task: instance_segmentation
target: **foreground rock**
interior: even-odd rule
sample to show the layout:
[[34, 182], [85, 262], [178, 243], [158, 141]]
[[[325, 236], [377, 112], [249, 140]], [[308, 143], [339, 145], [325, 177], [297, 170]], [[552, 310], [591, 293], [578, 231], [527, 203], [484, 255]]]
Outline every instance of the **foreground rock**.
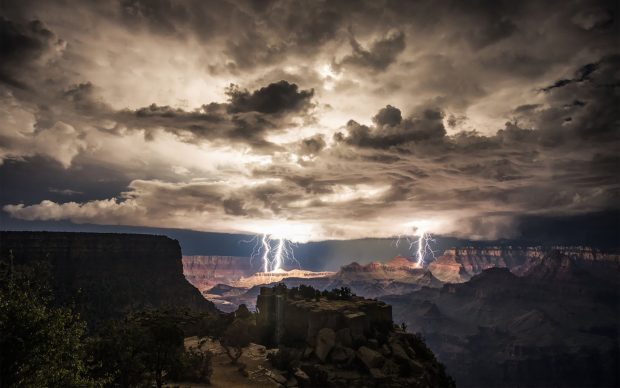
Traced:
[[420, 338], [395, 327], [392, 320], [391, 306], [379, 301], [357, 297], [344, 290], [321, 293], [309, 287], [289, 289], [282, 285], [271, 288], [262, 288], [257, 300], [257, 325], [262, 342], [278, 349], [271, 358], [272, 366], [281, 372], [288, 382], [282, 386], [289, 386], [290, 381], [300, 387], [326, 387], [345, 386], [368, 387], [380, 386], [399, 387], [449, 387], [455, 384], [445, 373], [444, 369]]

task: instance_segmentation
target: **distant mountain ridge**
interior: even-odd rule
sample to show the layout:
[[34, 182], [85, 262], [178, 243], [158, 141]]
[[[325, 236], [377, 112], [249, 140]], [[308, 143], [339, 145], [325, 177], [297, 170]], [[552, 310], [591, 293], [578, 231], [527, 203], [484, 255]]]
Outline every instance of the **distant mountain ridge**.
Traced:
[[493, 246], [484, 248], [470, 247], [451, 248], [447, 250], [428, 265], [428, 269], [441, 281], [456, 283], [467, 281], [473, 276], [480, 273], [486, 269], [496, 267], [509, 269], [517, 274], [521, 274], [526, 270], [525, 266], [533, 259], [539, 259], [545, 256], [549, 251], [556, 251], [578, 262], [586, 262], [599, 264], [620, 266], [620, 254], [604, 252], [591, 247], [573, 246], [558, 246], [546, 248], [541, 246], [531, 247], [507, 246]]
[[[522, 275], [537, 259], [541, 259], [548, 250], [542, 247], [491, 246], [482, 248], [466, 247], [448, 249], [425, 268], [419, 268], [413, 259], [402, 256], [397, 256], [384, 262], [375, 261], [367, 264], [352, 263], [342, 266], [337, 273], [321, 273], [302, 271], [283, 273], [260, 273], [257, 269], [252, 267], [250, 258], [222, 256], [184, 256], [184, 273], [188, 280], [203, 292], [208, 298], [217, 303], [234, 303], [228, 306], [220, 305], [222, 309], [232, 309], [239, 303], [249, 303], [251, 308], [257, 291], [252, 287], [264, 284], [272, 284], [281, 282], [291, 286], [306, 284], [322, 290], [348, 286], [356, 294], [371, 298], [394, 294], [406, 294], [424, 287], [439, 288], [445, 283], [461, 283], [489, 268], [507, 268], [517, 275]], [[576, 262], [600, 267], [600, 272], [605, 272], [606, 265], [620, 265], [620, 260], [618, 254], [604, 253], [590, 247], [558, 247], [559, 251]], [[236, 288], [227, 292], [211, 292], [210, 289], [223, 284]], [[247, 293], [242, 292], [243, 288], [248, 289]]]

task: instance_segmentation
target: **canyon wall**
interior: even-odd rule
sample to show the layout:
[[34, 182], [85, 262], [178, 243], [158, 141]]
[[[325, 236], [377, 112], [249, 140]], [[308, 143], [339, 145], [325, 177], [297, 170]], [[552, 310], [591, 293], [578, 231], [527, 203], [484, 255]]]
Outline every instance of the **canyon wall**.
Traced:
[[230, 284], [244, 277], [248, 277], [255, 273], [259, 270], [258, 263], [253, 263], [250, 257], [224, 256], [204, 256], [196, 255], [194, 256], [183, 256], [182, 260], [183, 266], [183, 273], [188, 281], [202, 292], [207, 290], [218, 284]]
[[103, 319], [121, 316], [129, 312], [154, 307], [173, 307], [188, 308], [206, 312], [215, 310], [213, 304], [203, 298], [199, 291], [184, 279], [181, 258], [181, 251], [178, 241], [163, 236], [130, 234], [39, 232], [0, 232], [0, 259], [8, 263], [12, 261], [14, 265], [43, 261], [49, 263], [55, 296], [58, 303], [74, 305], [82, 317], [93, 323]]
[[427, 266], [433, 275], [443, 282], [460, 283], [468, 280], [473, 276], [489, 268], [508, 268], [514, 273], [519, 275], [525, 272], [530, 265], [544, 256], [550, 251], [557, 251], [581, 264], [597, 266], [620, 266], [620, 255], [616, 253], [607, 253], [588, 247], [577, 246], [541, 247], [496, 246], [483, 248], [471, 247], [464, 247], [448, 249]]

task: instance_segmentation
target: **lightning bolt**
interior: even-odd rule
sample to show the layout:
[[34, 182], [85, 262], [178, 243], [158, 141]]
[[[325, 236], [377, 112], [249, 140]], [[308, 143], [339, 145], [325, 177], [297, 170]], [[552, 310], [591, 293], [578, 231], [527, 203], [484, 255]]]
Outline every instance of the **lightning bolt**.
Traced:
[[398, 235], [394, 245], [397, 246], [400, 244], [401, 239], [404, 239], [408, 242], [410, 251], [415, 251], [416, 263], [418, 267], [423, 267], [427, 262], [426, 258], [431, 255], [434, 260], [435, 258], [435, 252], [432, 246], [436, 241], [431, 234], [423, 230], [424, 229], [413, 227], [413, 235]]
[[426, 255], [430, 254], [434, 260], [435, 258], [435, 252], [432, 247], [431, 243], [437, 242], [436, 241], [431, 234], [424, 231], [420, 231], [417, 239], [416, 260], [418, 267], [423, 267], [426, 263]]
[[269, 270], [271, 262], [269, 258], [269, 254], [271, 249], [269, 236], [265, 234], [262, 237], [262, 245], [264, 250], [262, 258], [264, 271], [265, 273], [269, 272]]
[[[282, 265], [286, 262], [295, 262], [299, 268], [301, 266], [295, 257], [293, 248], [297, 245], [292, 242], [282, 237], [276, 237], [269, 234], [264, 234], [260, 236], [256, 236], [249, 240], [244, 240], [245, 243], [253, 243], [254, 245], [251, 255], [251, 261], [260, 258], [262, 265], [264, 274], [265, 273], [281, 272], [283, 270]], [[275, 249], [273, 246], [275, 242]]]
[[273, 262], [272, 272], [275, 271], [281, 270], [282, 262], [282, 257], [284, 249], [285, 241], [282, 237], [278, 239], [278, 244], [274, 255]]

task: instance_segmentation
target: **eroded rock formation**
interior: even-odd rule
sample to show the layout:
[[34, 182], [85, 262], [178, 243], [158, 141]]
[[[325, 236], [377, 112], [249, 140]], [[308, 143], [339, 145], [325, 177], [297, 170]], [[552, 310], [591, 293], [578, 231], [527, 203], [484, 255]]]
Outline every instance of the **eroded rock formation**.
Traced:
[[428, 270], [424, 268], [420, 268], [413, 262], [403, 256], [398, 256], [385, 263], [373, 262], [366, 265], [361, 265], [355, 262], [341, 267], [340, 271], [333, 276], [333, 281], [329, 287], [336, 287], [348, 286], [355, 294], [370, 298], [393, 294], [401, 294], [411, 292], [419, 289], [422, 287], [440, 287], [444, 283], [439, 280]]
[[273, 364], [283, 376], [282, 381], [293, 381], [293, 386], [306, 387], [373, 386], [407, 387], [452, 387], [455, 383], [445, 374], [444, 369], [419, 337], [405, 332], [393, 324], [391, 306], [379, 301], [348, 295], [328, 296], [311, 288], [287, 289], [284, 285], [271, 288], [263, 287], [257, 299], [257, 326], [265, 343], [278, 346], [278, 350], [271, 359]]
[[183, 256], [182, 260], [183, 266], [183, 273], [188, 281], [202, 292], [206, 291], [218, 284], [225, 284], [229, 285], [243, 277], [247, 277], [255, 273], [259, 268], [254, 266], [250, 257], [226, 256], [205, 256], [195, 255], [193, 256]]
[[605, 253], [590, 247], [553, 247], [549, 248], [541, 247], [495, 246], [482, 248], [474, 247], [465, 247], [448, 249], [429, 264], [428, 268], [441, 282], [457, 283], [464, 282], [488, 268], [507, 268], [518, 275], [525, 272], [530, 262], [543, 257], [550, 251], [557, 251], [574, 260], [599, 264], [599, 263], [620, 265], [620, 256], [616, 253]]

